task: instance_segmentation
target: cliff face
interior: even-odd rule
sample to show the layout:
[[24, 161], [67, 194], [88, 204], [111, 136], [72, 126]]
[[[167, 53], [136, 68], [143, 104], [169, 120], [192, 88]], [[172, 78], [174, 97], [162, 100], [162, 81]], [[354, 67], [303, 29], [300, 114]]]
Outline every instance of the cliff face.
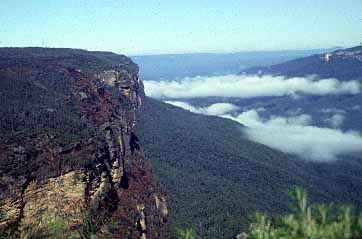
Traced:
[[2, 114], [0, 146], [0, 228], [2, 235], [25, 238], [90, 238], [95, 235], [99, 238], [167, 238], [167, 227], [165, 223], [167, 212], [165, 197], [153, 180], [149, 162], [144, 159], [143, 153], [133, 129], [136, 123], [135, 112], [143, 103], [144, 97], [143, 84], [138, 78], [138, 67], [126, 57], [110, 53], [95, 52], [67, 49], [19, 48], [15, 49], [0, 49], [0, 67]]

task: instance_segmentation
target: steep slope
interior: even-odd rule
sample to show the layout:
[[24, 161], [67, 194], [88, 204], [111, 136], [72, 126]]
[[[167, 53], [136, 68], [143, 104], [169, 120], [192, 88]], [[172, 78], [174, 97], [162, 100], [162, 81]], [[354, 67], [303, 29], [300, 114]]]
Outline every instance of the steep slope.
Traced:
[[309, 191], [314, 201], [330, 201], [348, 203], [362, 209], [362, 160], [352, 158], [329, 163], [315, 163], [296, 158], [243, 138], [243, 127], [235, 122], [229, 120], [216, 117], [195, 114], [184, 110], [146, 97], [144, 108], [137, 113], [138, 122], [136, 131], [145, 150], [146, 157], [151, 160], [155, 174], [166, 190], [169, 196], [170, 221], [174, 229], [178, 227], [194, 227], [203, 238], [234, 238], [240, 231], [245, 230], [252, 214], [256, 211], [266, 212], [271, 215], [277, 215], [288, 210], [288, 191], [295, 185], [303, 186]]
[[136, 121], [135, 112], [143, 103], [144, 95], [142, 82], [138, 78], [138, 67], [129, 58], [117, 54], [68, 49], [20, 48], [0, 48], [0, 113], [1, 117], [0, 130], [0, 234], [7, 238], [90, 238], [96, 236], [100, 238], [167, 238], [167, 228], [164, 222], [167, 210], [163, 194], [154, 182], [148, 161], [145, 160], [137, 138], [133, 131]]

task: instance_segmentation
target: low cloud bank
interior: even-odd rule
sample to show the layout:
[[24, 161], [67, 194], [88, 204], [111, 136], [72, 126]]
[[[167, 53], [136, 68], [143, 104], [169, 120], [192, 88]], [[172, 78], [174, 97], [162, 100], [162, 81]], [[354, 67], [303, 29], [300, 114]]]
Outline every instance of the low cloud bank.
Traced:
[[[288, 117], [273, 116], [267, 119], [262, 118], [259, 114], [257, 109], [249, 110], [237, 115], [231, 113], [237, 109], [235, 105], [228, 104], [229, 110], [212, 111], [213, 115], [216, 115], [234, 120], [248, 127], [244, 130], [249, 139], [269, 146], [287, 153], [291, 153], [310, 160], [326, 161], [331, 160], [335, 160], [340, 155], [350, 153], [362, 152], [362, 137], [359, 133], [351, 131], [346, 132], [333, 128], [323, 128], [312, 126], [312, 116], [305, 114], [301, 114]], [[196, 113], [206, 114], [210, 114], [210, 109], [214, 108], [216, 104], [206, 107], [198, 108], [184, 102], [168, 102], [170, 103]], [[343, 119], [335, 119], [335, 126], [339, 125]]]
[[201, 77], [188, 78], [178, 81], [144, 81], [146, 94], [151, 97], [162, 99], [170, 99], [214, 97], [230, 97], [247, 98], [271, 96], [282, 96], [289, 95], [294, 97], [301, 93], [315, 95], [342, 94], [356, 94], [361, 92], [361, 84], [357, 81], [340, 81], [336, 79], [324, 79], [318, 80], [312, 77], [300, 77], [288, 78], [281, 76], [274, 76], [266, 75], [262, 76], [250, 75], [225, 75], [223, 76]]
[[[362, 137], [359, 133], [351, 131], [349, 132], [344, 132], [338, 129], [326, 128], [322, 128], [310, 125], [311, 121], [311, 116], [307, 115], [303, 115], [292, 117], [272, 117], [269, 119], [263, 119], [259, 116], [258, 112], [253, 110], [242, 113], [235, 117], [230, 115], [223, 116], [241, 123], [249, 127], [245, 131], [250, 139], [280, 150], [287, 153], [296, 154], [304, 158], [309, 159], [322, 161], [333, 160], [337, 159], [338, 155], [350, 153], [362, 152]], [[341, 120], [333, 118], [334, 126], [341, 124]]]
[[185, 102], [177, 101], [164, 101], [167, 103], [177, 106], [195, 113], [218, 116], [224, 115], [240, 109], [239, 107], [233, 104], [227, 103], [219, 103], [213, 104], [207, 107], [195, 107]]

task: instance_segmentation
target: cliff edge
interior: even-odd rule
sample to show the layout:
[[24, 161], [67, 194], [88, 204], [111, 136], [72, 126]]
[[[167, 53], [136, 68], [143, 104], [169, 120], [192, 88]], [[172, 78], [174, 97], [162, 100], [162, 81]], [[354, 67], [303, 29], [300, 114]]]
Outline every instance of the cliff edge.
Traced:
[[128, 57], [106, 52], [94, 52], [72, 49], [38, 48], [0, 48], [0, 98], [2, 119], [0, 125], [0, 235], [12, 238], [95, 238], [167, 238], [167, 209], [165, 197], [153, 179], [149, 163], [144, 158], [138, 139], [133, 130], [136, 123], [135, 112], [143, 104], [144, 98], [143, 84], [138, 77], [138, 67]]

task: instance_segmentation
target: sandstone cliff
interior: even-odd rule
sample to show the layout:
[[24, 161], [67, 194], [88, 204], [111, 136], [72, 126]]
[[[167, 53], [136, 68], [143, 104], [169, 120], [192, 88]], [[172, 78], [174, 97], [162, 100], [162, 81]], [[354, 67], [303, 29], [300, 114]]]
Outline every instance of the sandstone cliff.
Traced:
[[143, 153], [133, 129], [136, 123], [135, 112], [143, 103], [144, 97], [143, 84], [138, 78], [138, 67], [127, 57], [111, 53], [64, 49], [22, 48], [2, 48], [0, 52], [0, 94], [2, 116], [0, 146], [0, 228], [2, 236], [15, 238], [167, 238], [167, 227], [166, 223], [167, 207], [164, 195], [152, 178], [149, 162], [144, 159]]

